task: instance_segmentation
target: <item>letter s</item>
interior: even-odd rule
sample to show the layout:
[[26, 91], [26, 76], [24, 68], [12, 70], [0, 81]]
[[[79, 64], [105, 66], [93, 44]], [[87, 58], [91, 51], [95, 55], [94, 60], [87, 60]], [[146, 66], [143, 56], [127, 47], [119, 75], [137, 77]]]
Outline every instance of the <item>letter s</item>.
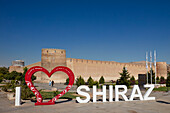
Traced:
[[77, 89], [77, 92], [78, 94], [86, 97], [87, 98], [83, 100], [81, 99], [79, 98], [81, 97], [76, 97], [76, 100], [80, 103], [88, 103], [86, 102], [90, 101], [90, 95], [88, 93], [81, 91], [81, 89], [85, 89], [86, 91], [90, 91], [89, 87], [84, 85], [81, 86], [80, 85]]

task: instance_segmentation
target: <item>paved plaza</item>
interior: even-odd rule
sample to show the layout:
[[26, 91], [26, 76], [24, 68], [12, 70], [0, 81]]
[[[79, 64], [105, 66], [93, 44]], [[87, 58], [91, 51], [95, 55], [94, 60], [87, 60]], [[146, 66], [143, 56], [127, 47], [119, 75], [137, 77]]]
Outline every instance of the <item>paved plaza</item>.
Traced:
[[[56, 103], [55, 105], [41, 106], [34, 106], [34, 102], [32, 102], [29, 100], [24, 100], [21, 106], [15, 107], [14, 104], [14, 100], [8, 100], [6, 96], [6, 93], [2, 92], [0, 92], [0, 113], [48, 113], [68, 113], [66, 112], [75, 113], [105, 113], [103, 112], [112, 113], [170, 113], [170, 92], [152, 92], [151, 96], [155, 96], [157, 100], [153, 101], [135, 101], [127, 102], [123, 101], [117, 102], [107, 102], [103, 103], [99, 101], [98, 103], [94, 103], [90, 102], [85, 104], [78, 103], [77, 104], [75, 99], [71, 100], [63, 99], [59, 99]], [[42, 85], [38, 84], [36, 85], [42, 86], [44, 85], [40, 84]]]

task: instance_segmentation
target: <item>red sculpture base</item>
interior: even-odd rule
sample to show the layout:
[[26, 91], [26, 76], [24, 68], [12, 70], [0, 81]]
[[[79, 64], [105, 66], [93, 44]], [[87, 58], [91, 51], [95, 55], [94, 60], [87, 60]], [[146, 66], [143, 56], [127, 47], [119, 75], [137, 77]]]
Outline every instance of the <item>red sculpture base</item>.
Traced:
[[54, 105], [56, 103], [54, 102], [45, 102], [39, 103], [41, 102], [37, 102], [36, 101], [35, 106], [40, 105]]

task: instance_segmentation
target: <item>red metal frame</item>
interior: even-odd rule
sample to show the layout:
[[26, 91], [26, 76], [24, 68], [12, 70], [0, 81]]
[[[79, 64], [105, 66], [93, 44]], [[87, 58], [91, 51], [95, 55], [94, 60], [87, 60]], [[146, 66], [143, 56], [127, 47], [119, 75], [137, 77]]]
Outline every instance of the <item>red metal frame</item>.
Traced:
[[[35, 105], [51, 105], [55, 104], [55, 101], [65, 94], [65, 93], [69, 91], [74, 83], [74, 73], [67, 67], [61, 66], [55, 67], [50, 73], [44, 68], [39, 66], [35, 66], [31, 68], [26, 72], [25, 79], [25, 81], [27, 85], [30, 89], [35, 95], [37, 99], [37, 103], [36, 101]], [[46, 73], [49, 78], [53, 75], [52, 74], [58, 71], [61, 71], [67, 74], [69, 78], [69, 83], [67, 87], [59, 94], [53, 98], [49, 101], [47, 102], [43, 102], [43, 99], [41, 95], [38, 90], [37, 90], [33, 84], [31, 79], [32, 75], [36, 72], [39, 72], [37, 71], [41, 71], [45, 73]]]

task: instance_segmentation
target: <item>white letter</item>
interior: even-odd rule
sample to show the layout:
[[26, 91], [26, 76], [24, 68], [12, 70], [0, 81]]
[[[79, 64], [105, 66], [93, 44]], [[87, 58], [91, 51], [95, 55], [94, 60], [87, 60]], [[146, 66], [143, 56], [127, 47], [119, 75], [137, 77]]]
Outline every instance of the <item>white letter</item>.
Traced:
[[16, 87], [15, 96], [15, 106], [20, 106], [21, 104], [21, 87]]
[[[140, 90], [138, 86], [139, 85], [134, 85], [131, 95], [129, 100], [132, 101], [133, 101], [134, 97], [139, 97], [140, 100], [143, 100], [143, 98]], [[136, 92], [137, 90], [137, 94], [135, 94]]]
[[[123, 95], [122, 96], [126, 102], [127, 100], [128, 102], [128, 99], [125, 94], [127, 92], [127, 88], [126, 85], [115, 85], [115, 101], [119, 101], [119, 95]], [[124, 91], [123, 92], [119, 92], [119, 88], [124, 88]]]
[[99, 95], [103, 95], [103, 102], [106, 102], [106, 87], [107, 86], [103, 85], [103, 92], [97, 92], [96, 90], [96, 86], [93, 86], [93, 102], [96, 102], [96, 96]]
[[90, 99], [90, 95], [88, 93], [81, 91], [81, 89], [85, 89], [86, 91], [90, 91], [89, 87], [84, 85], [81, 86], [80, 85], [77, 89], [77, 92], [78, 94], [86, 97], [86, 99], [84, 100], [80, 99], [80, 97], [76, 97], [76, 100], [80, 103], [87, 103]]
[[109, 85], [109, 102], [113, 102], [113, 85]]
[[150, 87], [147, 91], [144, 96], [144, 100], [155, 100], [155, 97], [148, 97], [154, 88], [154, 85], [144, 85], [145, 88]]

